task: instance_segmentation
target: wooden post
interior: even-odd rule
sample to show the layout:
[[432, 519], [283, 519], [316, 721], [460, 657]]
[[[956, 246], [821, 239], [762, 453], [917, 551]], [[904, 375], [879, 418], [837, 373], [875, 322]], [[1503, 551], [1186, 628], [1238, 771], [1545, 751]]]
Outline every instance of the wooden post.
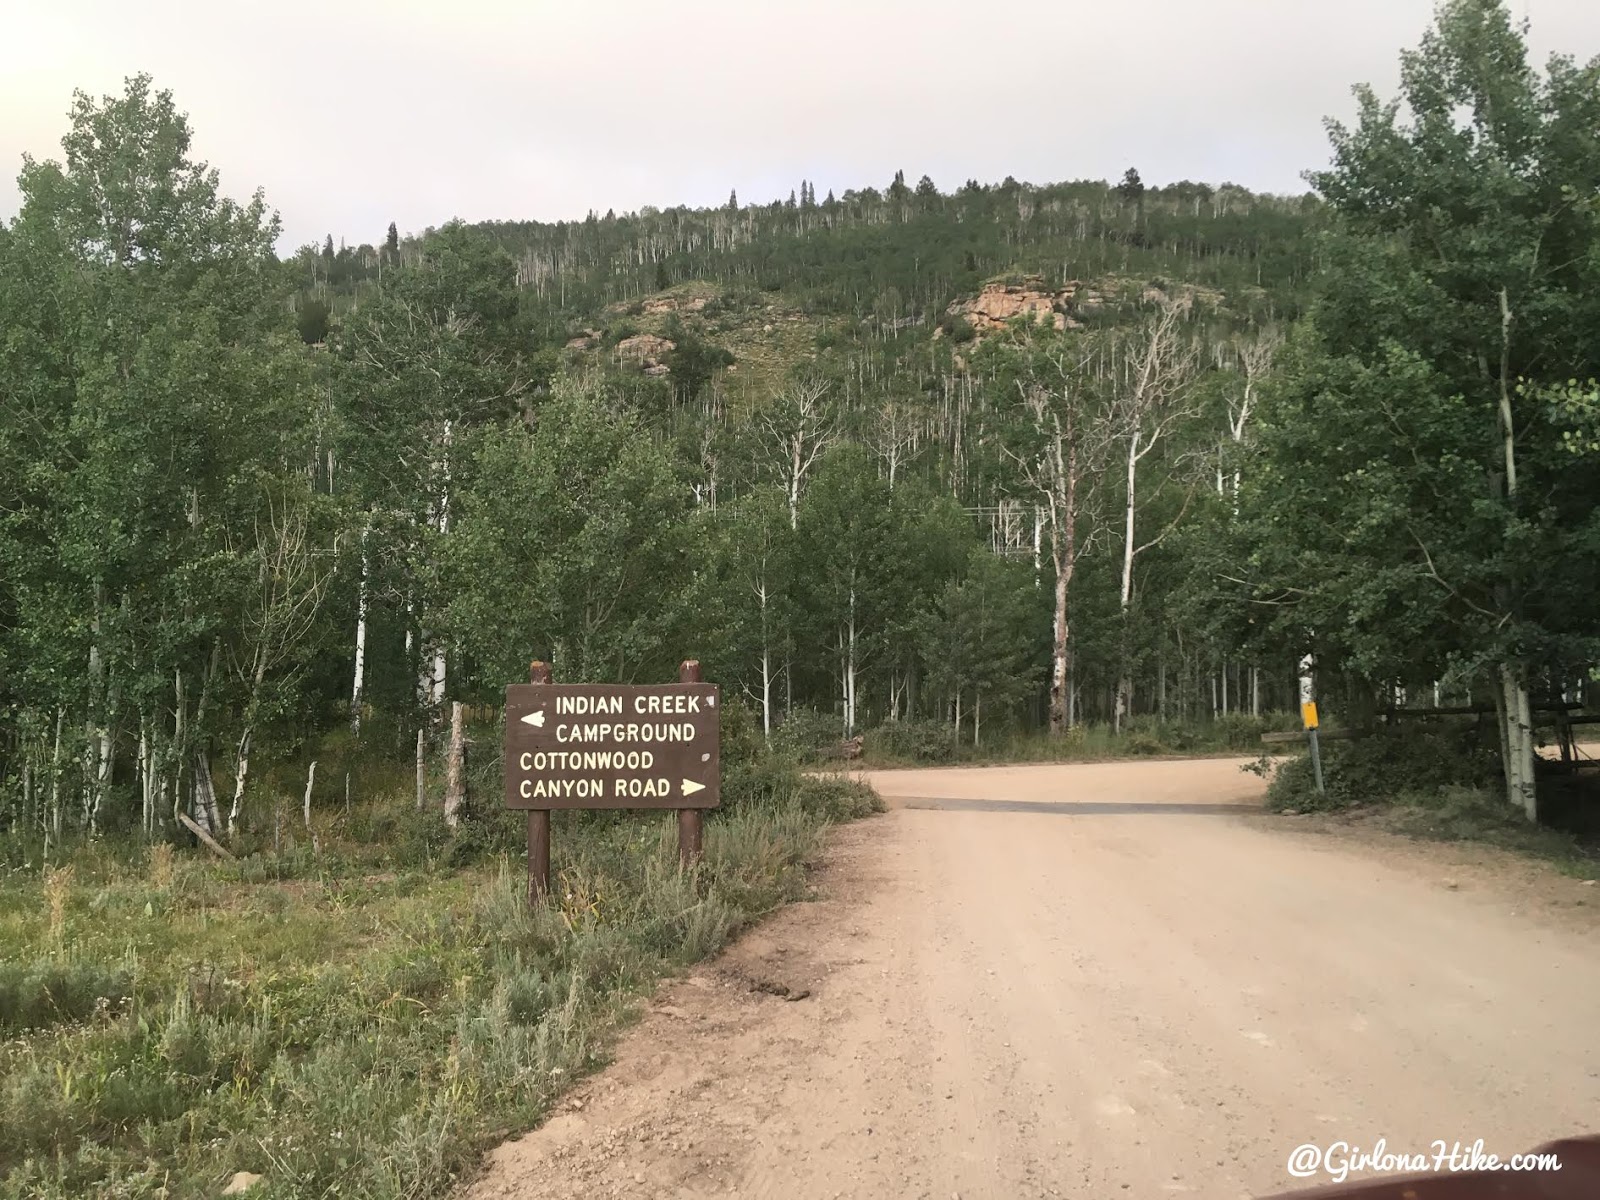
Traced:
[[[680, 864], [684, 867], [691, 867], [703, 854], [703, 815], [700, 809], [682, 809], [677, 812], [678, 821]], [[685, 684], [702, 682], [701, 666], [698, 660], [685, 660], [680, 665], [678, 682]]]
[[314, 780], [318, 761], [314, 760], [309, 765], [308, 775], [303, 803], [303, 821], [305, 829], [309, 830], [311, 826], [311, 804]]
[[[550, 855], [550, 810], [528, 810], [527, 817], [528, 896], [530, 904], [539, 903], [549, 891]], [[531, 684], [550, 684], [553, 678], [551, 666], [547, 663], [535, 660], [530, 664], [529, 679]]]

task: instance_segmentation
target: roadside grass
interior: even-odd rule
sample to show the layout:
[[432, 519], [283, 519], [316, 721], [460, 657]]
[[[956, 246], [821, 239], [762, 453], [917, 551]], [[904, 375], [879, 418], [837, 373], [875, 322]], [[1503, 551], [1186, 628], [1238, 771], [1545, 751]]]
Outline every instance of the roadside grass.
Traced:
[[1600, 874], [1600, 837], [1592, 826], [1593, 794], [1573, 795], [1554, 778], [1541, 779], [1541, 814], [1546, 823], [1533, 825], [1507, 803], [1501, 790], [1498, 751], [1478, 725], [1463, 720], [1379, 731], [1349, 742], [1328, 742], [1323, 748], [1325, 792], [1317, 793], [1309, 757], [1302, 752], [1270, 763], [1265, 757], [1248, 768], [1268, 776], [1267, 808], [1285, 813], [1350, 812], [1399, 834], [1442, 841], [1471, 841], [1495, 845], [1548, 862], [1562, 872], [1587, 879]]
[[680, 871], [671, 814], [556, 813], [553, 825], [553, 894], [545, 905], [527, 906], [519, 819], [487, 812], [452, 837], [436, 812], [415, 813], [404, 789], [353, 809], [318, 814], [311, 832], [227, 864], [162, 844], [146, 847], [112, 839], [75, 848], [67, 865], [41, 871], [12, 852], [0, 858], [0, 1197], [34, 1200], [98, 1197], [215, 1197], [236, 1171], [263, 1175], [251, 1197], [433, 1197], [447, 1192], [487, 1145], [536, 1123], [565, 1086], [600, 1064], [638, 996], [664, 974], [715, 951], [758, 915], [801, 895], [825, 825], [872, 810], [872, 794], [843, 780], [806, 778], [787, 760], [753, 757], [724, 771], [724, 806], [707, 821], [703, 862]]
[[1589, 880], [1600, 875], [1600, 844], [1568, 831], [1529, 823], [1519, 812], [1513, 811], [1502, 796], [1482, 788], [1450, 787], [1428, 792], [1398, 793], [1386, 815], [1386, 824], [1399, 833], [1432, 840], [1484, 842], [1548, 862], [1560, 872]]

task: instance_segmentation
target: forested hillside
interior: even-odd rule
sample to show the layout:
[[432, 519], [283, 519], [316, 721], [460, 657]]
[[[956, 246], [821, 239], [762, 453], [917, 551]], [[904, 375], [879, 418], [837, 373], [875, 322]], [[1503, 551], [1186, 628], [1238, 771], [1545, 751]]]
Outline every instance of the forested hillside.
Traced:
[[441, 228], [278, 259], [268, 198], [237, 205], [189, 151], [189, 119], [145, 77], [114, 98], [78, 97], [61, 159], [24, 165], [22, 213], [0, 233], [0, 818], [29, 839], [169, 822], [179, 810], [223, 840], [260, 823], [263, 770], [308, 762], [335, 735], [430, 759], [452, 701], [488, 705], [538, 657], [566, 680], [665, 680], [686, 656], [744, 701], [769, 737], [907, 730], [899, 744], [990, 743], [1005, 735], [1291, 711], [1308, 658], [1327, 707], [1356, 723], [1405, 696], [1495, 706], [1511, 796], [1533, 812], [1533, 710], [1577, 696], [1596, 656], [1595, 284], [1600, 98], [1594, 67], [1532, 68], [1501, 6], [1460, 0], [1407, 63], [1403, 109], [1370, 96], [1307, 197], [1258, 196], [1228, 184], [1104, 182], [865, 186], [820, 198], [808, 180], [783, 202]]

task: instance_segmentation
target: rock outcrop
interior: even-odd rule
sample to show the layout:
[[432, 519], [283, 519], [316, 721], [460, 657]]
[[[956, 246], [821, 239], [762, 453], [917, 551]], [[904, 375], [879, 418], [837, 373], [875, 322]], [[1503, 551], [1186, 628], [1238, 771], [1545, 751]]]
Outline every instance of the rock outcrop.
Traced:
[[[1078, 326], [1066, 311], [1073, 305], [1081, 286], [1077, 281], [1068, 282], [1059, 290], [1049, 290], [1041, 276], [1025, 276], [1019, 282], [992, 281], [984, 285], [975, 298], [952, 302], [946, 314], [966, 320], [978, 338], [1002, 329], [1008, 322], [1020, 317], [1049, 323], [1059, 330]], [[942, 329], [934, 335], [940, 336]]]
[[669, 339], [646, 333], [642, 333], [620, 340], [615, 348], [620, 359], [638, 361], [646, 375], [657, 376], [669, 373], [669, 365], [664, 361], [667, 354], [676, 348], [675, 343]]
[[704, 309], [708, 301], [707, 296], [659, 296], [643, 301], [641, 309], [641, 315], [658, 315], [675, 312], [698, 312]]
[[620, 340], [615, 347], [619, 357], [637, 359], [642, 361], [657, 360], [676, 348], [675, 342], [646, 332]]

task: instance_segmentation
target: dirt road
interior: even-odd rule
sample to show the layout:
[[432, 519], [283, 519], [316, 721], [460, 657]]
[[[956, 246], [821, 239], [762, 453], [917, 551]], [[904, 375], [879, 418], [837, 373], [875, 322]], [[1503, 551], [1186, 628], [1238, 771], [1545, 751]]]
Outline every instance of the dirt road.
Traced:
[[712, 965], [662, 991], [609, 1070], [585, 1084], [543, 1129], [500, 1149], [470, 1198], [629, 1197], [987, 1197], [1246, 1196], [1295, 1186], [1284, 1164], [1296, 1145], [1337, 1141], [1422, 1153], [1438, 1138], [1511, 1154], [1560, 1135], [1600, 1129], [1600, 890], [1490, 853], [1309, 831], [1305, 823], [1253, 811], [1260, 784], [1230, 760], [882, 773], [872, 777], [892, 811], [838, 832], [815, 901], [785, 910]]

